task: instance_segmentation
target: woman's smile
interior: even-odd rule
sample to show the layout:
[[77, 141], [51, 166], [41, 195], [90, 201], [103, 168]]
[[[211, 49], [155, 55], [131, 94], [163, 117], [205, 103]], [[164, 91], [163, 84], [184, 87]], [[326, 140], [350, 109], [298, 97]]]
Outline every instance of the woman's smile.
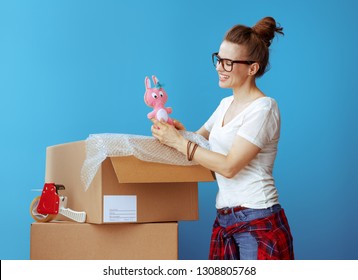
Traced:
[[229, 79], [230, 77], [230, 76], [222, 74], [223, 73], [218, 73], [219, 77], [219, 80], [223, 82]]

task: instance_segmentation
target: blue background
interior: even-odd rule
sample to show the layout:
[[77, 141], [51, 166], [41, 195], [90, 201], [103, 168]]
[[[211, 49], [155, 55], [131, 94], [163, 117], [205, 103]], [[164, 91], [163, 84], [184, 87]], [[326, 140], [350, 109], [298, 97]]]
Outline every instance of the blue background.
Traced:
[[[182, 121], [189, 130], [196, 130], [204, 123], [223, 97], [230, 95], [231, 91], [219, 89], [217, 75], [211, 63], [211, 53], [217, 51], [225, 32], [236, 23], [252, 25], [266, 15], [273, 16], [284, 28], [285, 36], [274, 40], [271, 55], [271, 70], [257, 82], [259, 87], [268, 95], [276, 99], [281, 109], [282, 121], [282, 135], [274, 173], [280, 194], [280, 200], [290, 221], [297, 259], [358, 259], [356, 240], [358, 235], [357, 210], [358, 182], [357, 161], [357, 54], [357, 1], [230, 1], [159, 1], [124, 0], [120, 1], [24, 1], [0, 1], [0, 98], [1, 159], [0, 164], [1, 210], [0, 259], [29, 259], [29, 231], [32, 220], [29, 214], [29, 204], [36, 194], [30, 190], [43, 187], [45, 172], [45, 151], [47, 146], [84, 139], [91, 133], [125, 133], [150, 135], [150, 122], [145, 118], [150, 109], [143, 103], [144, 77], [154, 74], [164, 83], [169, 96], [168, 105], [174, 108], [172, 116]], [[179, 259], [207, 259], [211, 227], [215, 213], [214, 204], [217, 187], [215, 183], [201, 183], [199, 187], [200, 221], [180, 222]]]

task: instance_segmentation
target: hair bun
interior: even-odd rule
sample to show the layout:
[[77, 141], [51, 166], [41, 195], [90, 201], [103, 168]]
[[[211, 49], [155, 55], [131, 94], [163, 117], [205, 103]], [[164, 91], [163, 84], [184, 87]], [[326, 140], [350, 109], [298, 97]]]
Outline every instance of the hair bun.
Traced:
[[278, 33], [284, 35], [282, 27], [276, 25], [276, 21], [271, 17], [265, 17], [256, 23], [252, 28], [252, 29], [265, 43], [268, 48], [271, 44], [272, 40], [275, 36], [275, 33]]

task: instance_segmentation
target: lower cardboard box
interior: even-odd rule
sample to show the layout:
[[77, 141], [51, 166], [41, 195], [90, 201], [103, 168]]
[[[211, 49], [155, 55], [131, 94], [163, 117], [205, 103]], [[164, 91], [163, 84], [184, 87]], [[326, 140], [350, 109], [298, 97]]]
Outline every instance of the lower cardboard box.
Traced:
[[174, 260], [178, 259], [178, 222], [131, 224], [106, 224], [102, 225], [83, 223], [79, 223], [64, 221], [53, 221], [46, 223], [40, 223], [36, 222], [31, 224], [30, 236], [30, 259], [35, 260]]

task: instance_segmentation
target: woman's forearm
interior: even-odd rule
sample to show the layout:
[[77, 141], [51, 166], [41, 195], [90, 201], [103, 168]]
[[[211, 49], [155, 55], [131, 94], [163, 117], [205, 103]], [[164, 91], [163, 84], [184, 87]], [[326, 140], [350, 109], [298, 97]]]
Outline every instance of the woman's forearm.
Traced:
[[[233, 169], [228, 160], [227, 156], [206, 149], [199, 146], [194, 153], [193, 158], [197, 163], [210, 170], [218, 173], [224, 176], [229, 178], [233, 176]], [[189, 157], [193, 149], [193, 144], [188, 152], [188, 140], [183, 137], [175, 148], [180, 152]]]
[[[193, 155], [192, 159], [201, 165], [210, 170], [218, 173], [225, 177], [231, 178], [237, 174], [241, 170], [257, 155], [260, 150], [260, 148], [245, 139], [239, 136], [235, 141], [232, 148], [227, 155], [225, 155], [200, 147], [198, 147]], [[178, 151], [182, 153], [188, 157], [192, 153], [194, 145], [191, 145], [188, 151], [188, 140], [182, 137], [177, 143], [175, 147]]]

